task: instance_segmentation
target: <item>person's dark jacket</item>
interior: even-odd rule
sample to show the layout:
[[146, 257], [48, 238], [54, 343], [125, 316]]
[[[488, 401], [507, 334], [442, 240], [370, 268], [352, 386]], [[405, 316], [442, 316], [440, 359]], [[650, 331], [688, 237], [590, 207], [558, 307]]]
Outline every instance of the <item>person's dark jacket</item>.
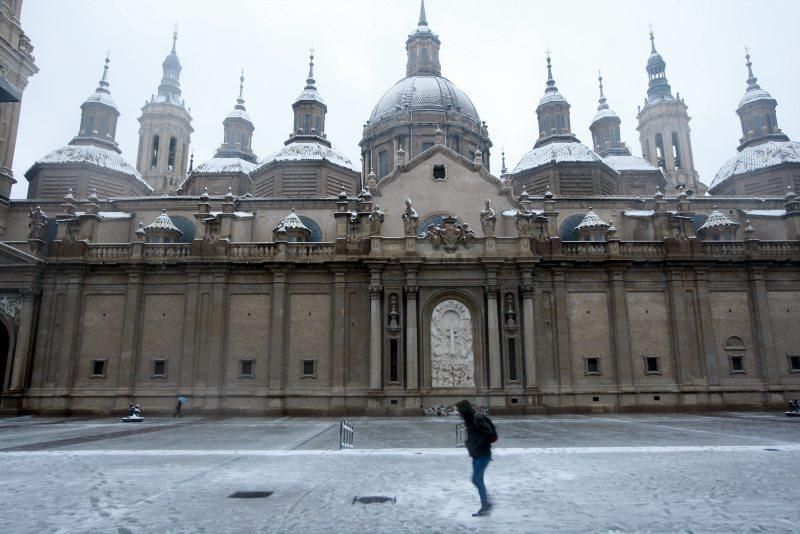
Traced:
[[490, 437], [493, 433], [492, 428], [483, 416], [479, 415], [475, 415], [471, 417], [467, 416], [464, 420], [467, 433], [465, 444], [471, 458], [475, 458], [483, 456], [491, 456], [491, 446]]

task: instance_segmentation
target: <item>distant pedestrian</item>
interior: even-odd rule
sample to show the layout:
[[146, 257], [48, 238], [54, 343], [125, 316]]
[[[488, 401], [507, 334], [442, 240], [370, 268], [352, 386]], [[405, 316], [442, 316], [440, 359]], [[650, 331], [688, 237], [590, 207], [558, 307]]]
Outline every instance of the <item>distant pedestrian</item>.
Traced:
[[178, 397], [176, 405], [175, 413], [173, 414], [173, 418], [178, 417], [178, 418], [182, 418], [182, 406], [184, 402], [184, 398], [182, 397]]
[[484, 473], [491, 459], [491, 443], [497, 440], [497, 434], [493, 424], [488, 417], [481, 415], [476, 415], [473, 407], [469, 401], [463, 400], [456, 403], [456, 408], [463, 419], [467, 433], [465, 444], [473, 463], [472, 483], [477, 487], [482, 507], [473, 516], [488, 516], [493, 505], [488, 498], [484, 480]]

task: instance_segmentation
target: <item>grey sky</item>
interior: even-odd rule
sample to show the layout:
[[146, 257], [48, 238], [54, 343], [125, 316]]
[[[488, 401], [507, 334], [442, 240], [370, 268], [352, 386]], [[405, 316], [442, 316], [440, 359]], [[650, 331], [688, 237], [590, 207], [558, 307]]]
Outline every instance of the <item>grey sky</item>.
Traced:
[[[253, 147], [260, 158], [282, 147], [292, 125], [291, 103], [305, 86], [309, 46], [315, 46], [317, 87], [328, 105], [327, 134], [337, 148], [358, 165], [361, 130], [375, 103], [405, 72], [405, 38], [416, 27], [419, 0], [266, 2], [251, 0], [69, 0], [25, 0], [22, 17], [23, 28], [31, 38], [40, 72], [32, 78], [24, 94], [14, 169], [18, 182], [11, 196], [24, 197], [28, 187], [23, 175], [36, 159], [67, 143], [78, 130], [81, 104], [100, 79], [106, 48], [111, 50], [110, 89], [121, 113], [116, 136], [125, 158], [135, 166], [140, 108], [156, 89], [161, 77], [161, 63], [170, 49], [173, 24], [179, 23], [178, 54], [182, 64], [181, 87], [194, 118], [192, 145], [196, 165], [210, 157], [222, 139], [222, 120], [236, 102], [240, 69], [245, 68], [245, 104], [255, 125]], [[800, 47], [800, 1], [687, 1], [651, 2], [427, 0], [429, 27], [442, 38], [441, 60], [443, 74], [467, 93], [488, 125], [493, 144], [492, 170], [499, 175], [501, 147], [505, 147], [509, 169], [530, 149], [537, 134], [534, 109], [543, 92], [546, 76], [544, 50], [551, 48], [554, 77], [561, 92], [570, 101], [573, 133], [591, 147], [588, 127], [598, 105], [597, 71], [602, 68], [607, 101], [622, 119], [622, 134], [633, 154], [641, 155], [635, 117], [647, 89], [645, 65], [649, 52], [648, 23], [654, 24], [657, 48], [664, 57], [673, 94], [679, 92], [690, 108], [694, 159], [702, 180], [708, 185], [720, 166], [734, 154], [741, 132], [735, 108], [745, 89], [744, 45], [749, 45], [758, 82], [778, 100], [778, 124], [793, 140], [800, 139], [800, 64], [796, 55]]]

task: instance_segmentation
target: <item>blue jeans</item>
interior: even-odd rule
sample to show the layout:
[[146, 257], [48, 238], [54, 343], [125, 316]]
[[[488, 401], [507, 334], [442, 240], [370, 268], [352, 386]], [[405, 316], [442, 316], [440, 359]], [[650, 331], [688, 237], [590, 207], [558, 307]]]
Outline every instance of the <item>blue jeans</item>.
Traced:
[[477, 487], [479, 494], [482, 507], [489, 504], [486, 488], [484, 482], [484, 473], [491, 459], [489, 455], [473, 458], [473, 466], [472, 483]]

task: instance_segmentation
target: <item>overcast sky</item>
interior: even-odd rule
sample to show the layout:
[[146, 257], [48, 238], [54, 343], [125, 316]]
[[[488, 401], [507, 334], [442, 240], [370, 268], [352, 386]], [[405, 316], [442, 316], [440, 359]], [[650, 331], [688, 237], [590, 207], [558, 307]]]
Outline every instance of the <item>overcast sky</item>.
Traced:
[[[361, 128], [379, 97], [405, 74], [405, 38], [417, 25], [419, 0], [311, 0], [278, 2], [234, 0], [24, 0], [22, 29], [31, 37], [39, 73], [32, 77], [24, 95], [13, 171], [18, 181], [11, 196], [24, 197], [28, 187], [23, 175], [36, 159], [67, 143], [78, 131], [81, 104], [98, 84], [107, 48], [111, 50], [110, 91], [121, 112], [116, 136], [124, 157], [135, 166], [140, 109], [161, 81], [161, 62], [169, 51], [174, 23], [179, 24], [177, 49], [182, 65], [181, 86], [194, 120], [191, 146], [197, 164], [211, 157], [222, 140], [222, 120], [236, 102], [240, 69], [245, 68], [245, 104], [255, 125], [253, 148], [260, 158], [282, 147], [292, 127], [291, 103], [305, 85], [309, 46], [315, 46], [317, 87], [328, 105], [327, 133], [334, 146], [359, 165]], [[648, 24], [654, 25], [657, 48], [666, 61], [669, 82], [690, 108], [694, 160], [702, 180], [708, 185], [721, 165], [734, 154], [741, 132], [735, 108], [745, 90], [747, 77], [743, 47], [749, 45], [758, 82], [778, 100], [778, 125], [793, 139], [800, 139], [799, 1], [600, 1], [427, 0], [428, 25], [441, 39], [442, 74], [466, 92], [487, 124], [493, 144], [492, 170], [499, 175], [501, 147], [505, 147], [508, 167], [512, 169], [538, 136], [534, 110], [546, 86], [545, 49], [551, 48], [554, 78], [570, 105], [573, 131], [588, 146], [592, 146], [588, 127], [598, 105], [597, 70], [602, 69], [608, 103], [622, 118], [622, 135], [634, 155], [641, 155], [635, 116], [648, 88], [645, 65], [649, 53]]]

